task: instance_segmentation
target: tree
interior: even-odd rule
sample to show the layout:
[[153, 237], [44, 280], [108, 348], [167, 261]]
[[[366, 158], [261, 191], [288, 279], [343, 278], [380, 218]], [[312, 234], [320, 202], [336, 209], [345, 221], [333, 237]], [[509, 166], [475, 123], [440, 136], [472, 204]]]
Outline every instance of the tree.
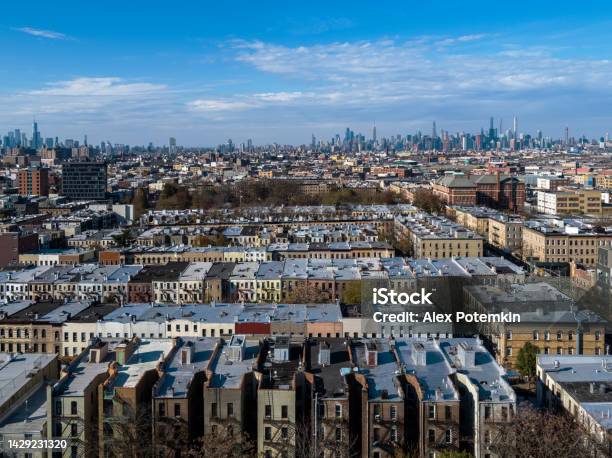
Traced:
[[347, 287], [342, 296], [343, 303], [351, 305], [356, 305], [361, 304], [362, 300], [362, 284], [358, 280], [347, 285]]
[[329, 303], [332, 299], [329, 294], [327, 294], [323, 291], [310, 285], [300, 282], [289, 290], [286, 294], [284, 300], [287, 304], [312, 303], [310, 304], [321, 303]]
[[143, 407], [134, 409], [127, 403], [116, 396], [114, 403], [115, 409], [119, 410], [120, 414], [104, 420], [104, 428], [101, 435], [101, 439], [105, 452], [110, 456], [133, 458], [142, 458], [155, 456], [155, 448], [151, 439], [151, 416], [150, 409]]
[[120, 247], [127, 247], [131, 246], [132, 242], [134, 241], [134, 237], [132, 235], [130, 230], [129, 229], [125, 229], [119, 234], [113, 235], [112, 237], [116, 245]]
[[140, 218], [140, 216], [146, 212], [149, 206], [148, 198], [147, 194], [143, 188], [137, 188], [132, 199], [131, 203], [134, 208], [134, 218], [136, 219]]
[[436, 456], [439, 458], [473, 458], [472, 454], [466, 451], [448, 450], [444, 450], [446, 451], [443, 451]]
[[518, 352], [516, 366], [518, 370], [524, 377], [528, 377], [531, 379], [535, 376], [536, 372], [537, 346], [536, 347], [528, 341]]
[[436, 214], [443, 213], [445, 208], [444, 202], [436, 195], [431, 190], [422, 188], [415, 191], [413, 201], [413, 205], [429, 213]]
[[519, 457], [542, 458], [575, 457], [593, 456], [592, 452], [597, 446], [574, 419], [565, 413], [558, 414], [548, 411], [538, 411], [527, 402], [518, 407], [517, 415], [513, 419], [513, 421], [499, 425], [496, 434], [492, 435], [491, 451], [501, 458]]
[[212, 432], [206, 434], [196, 441], [196, 445], [193, 447], [188, 456], [195, 458], [226, 458], [257, 457], [256, 445], [249, 439], [247, 435], [239, 431], [234, 430], [231, 425], [216, 425]]

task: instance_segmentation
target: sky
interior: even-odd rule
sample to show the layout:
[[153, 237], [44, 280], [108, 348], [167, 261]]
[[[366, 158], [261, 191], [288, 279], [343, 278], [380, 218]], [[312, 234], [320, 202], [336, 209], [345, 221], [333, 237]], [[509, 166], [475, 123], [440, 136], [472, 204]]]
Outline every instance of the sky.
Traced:
[[460, 1], [290, 1], [278, 2], [138, 1], [22, 1], [3, 3], [0, 26], [0, 135], [17, 127], [31, 135], [31, 120], [36, 119], [43, 136], [82, 139], [86, 133], [90, 143], [167, 144], [171, 135], [184, 146], [211, 146], [225, 141], [292, 144], [310, 143], [311, 135], [326, 140], [349, 127], [370, 137], [374, 123], [379, 136], [431, 131], [434, 119], [438, 128], [452, 132], [479, 132], [493, 115], [496, 127], [510, 128], [516, 115], [519, 132], [561, 137], [567, 125], [572, 136], [600, 137], [612, 130], [612, 1]]

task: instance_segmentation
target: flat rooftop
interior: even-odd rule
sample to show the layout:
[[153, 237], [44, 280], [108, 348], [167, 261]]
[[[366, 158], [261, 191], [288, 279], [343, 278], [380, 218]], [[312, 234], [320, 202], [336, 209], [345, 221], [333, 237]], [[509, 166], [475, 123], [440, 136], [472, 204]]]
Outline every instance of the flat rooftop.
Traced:
[[459, 400], [459, 396], [449, 376], [455, 372], [434, 340], [408, 339], [396, 339], [395, 346], [401, 365], [407, 373], [414, 375], [418, 380], [423, 392], [425, 400], [441, 401], [444, 400]]
[[237, 358], [233, 358], [228, 350], [229, 343], [225, 342], [216, 356], [211, 362], [209, 366], [213, 374], [207, 385], [212, 388], [219, 388], [236, 389], [240, 387], [242, 382], [243, 376], [251, 371], [256, 363], [260, 348], [259, 340], [249, 340], [245, 336], [233, 335], [232, 340], [236, 346], [244, 345], [244, 355], [241, 359]]
[[35, 373], [46, 367], [55, 359], [55, 355], [43, 353], [34, 353], [18, 354], [0, 353], [0, 405], [2, 405], [23, 387], [30, 379], [28, 374]]
[[[183, 398], [187, 397], [189, 386], [196, 373], [205, 371], [208, 365], [218, 341], [213, 338], [182, 338], [180, 342], [177, 350], [164, 369], [164, 374], [155, 386], [154, 397], [175, 398]], [[191, 363], [182, 363], [182, 350], [187, 350], [191, 352]]]
[[120, 366], [117, 374], [113, 382], [113, 387], [133, 387], [140, 381], [142, 377], [147, 371], [155, 369], [160, 362], [163, 361], [174, 347], [174, 343], [173, 339], [152, 339], [148, 340], [141, 340], [138, 346], [125, 365]]

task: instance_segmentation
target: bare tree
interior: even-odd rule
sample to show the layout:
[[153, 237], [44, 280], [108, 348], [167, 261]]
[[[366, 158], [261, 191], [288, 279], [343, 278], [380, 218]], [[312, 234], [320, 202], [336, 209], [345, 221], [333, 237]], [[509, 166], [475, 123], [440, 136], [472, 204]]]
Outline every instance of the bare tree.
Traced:
[[116, 406], [121, 405], [122, 407], [120, 414], [104, 418], [104, 422], [101, 437], [102, 444], [107, 455], [115, 457], [138, 458], [150, 457], [155, 455], [155, 448], [152, 441], [151, 416], [149, 409], [143, 407], [134, 409], [127, 403], [119, 399], [115, 404]]
[[570, 416], [565, 413], [554, 413], [548, 410], [540, 411], [525, 403], [521, 405], [513, 421], [498, 427], [496, 433], [491, 436], [490, 450], [501, 458], [542, 458], [581, 457], [592, 456], [596, 445], [577, 422]]
[[187, 456], [195, 458], [238, 458], [243, 457], [248, 458], [257, 456], [256, 447], [246, 434], [239, 430], [239, 425], [227, 424], [217, 424], [210, 432], [198, 439]]

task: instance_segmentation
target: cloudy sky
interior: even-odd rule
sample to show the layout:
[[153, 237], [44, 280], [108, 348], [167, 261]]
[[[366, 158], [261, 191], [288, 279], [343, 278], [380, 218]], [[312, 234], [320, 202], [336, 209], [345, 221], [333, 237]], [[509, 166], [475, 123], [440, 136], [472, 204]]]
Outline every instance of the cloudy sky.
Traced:
[[612, 129], [612, 2], [529, 1], [475, 1], [279, 2], [183, 2], [105, 1], [102, 8], [98, 2], [20, 1], [4, 5], [0, 21], [0, 134], [17, 127], [28, 132], [35, 117], [44, 136], [80, 138], [86, 133], [92, 142], [104, 140], [131, 144], [164, 143], [173, 135], [183, 145], [213, 145], [231, 138], [238, 143], [250, 138], [255, 142], [308, 143], [312, 134], [327, 139], [348, 126], [369, 136], [374, 121], [380, 135], [406, 134], [420, 130], [430, 133], [432, 121], [449, 132], [476, 131], [487, 126], [490, 115], [510, 128], [513, 115], [519, 118], [519, 131], [561, 136], [566, 124], [573, 135], [602, 136]]

